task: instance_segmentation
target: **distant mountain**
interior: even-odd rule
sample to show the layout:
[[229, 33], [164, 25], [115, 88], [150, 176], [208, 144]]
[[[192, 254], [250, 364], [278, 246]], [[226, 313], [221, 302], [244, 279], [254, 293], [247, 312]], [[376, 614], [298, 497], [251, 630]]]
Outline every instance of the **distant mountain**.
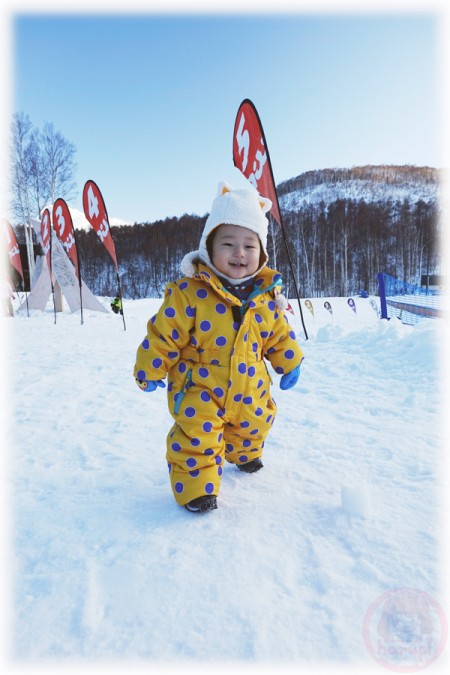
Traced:
[[[82, 230], [89, 231], [91, 228], [91, 226], [87, 220], [83, 212], [73, 206], [69, 206], [69, 210], [72, 217], [73, 225], [75, 230]], [[126, 226], [132, 224], [120, 219], [113, 217], [109, 219], [110, 226]]]
[[439, 172], [436, 168], [424, 167], [387, 165], [377, 166], [369, 165], [360, 167], [327, 169], [306, 172], [279, 184], [277, 188], [281, 210], [296, 211], [309, 204], [331, 203], [339, 199], [359, 201], [363, 199], [366, 203], [377, 202], [398, 201], [402, 202], [406, 199], [415, 204], [421, 200], [427, 203], [436, 203], [439, 195]]

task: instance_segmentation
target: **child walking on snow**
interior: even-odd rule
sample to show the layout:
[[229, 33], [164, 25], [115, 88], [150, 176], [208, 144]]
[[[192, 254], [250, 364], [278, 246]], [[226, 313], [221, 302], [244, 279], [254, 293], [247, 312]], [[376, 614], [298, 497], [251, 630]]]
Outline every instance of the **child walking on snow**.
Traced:
[[167, 457], [172, 488], [176, 501], [190, 511], [202, 512], [217, 508], [217, 498], [225, 459], [247, 473], [258, 471], [263, 465], [261, 461], [265, 439], [275, 419], [276, 405], [270, 393], [271, 380], [265, 361], [269, 360], [276, 372], [281, 374], [280, 387], [287, 390], [298, 382], [303, 355], [283, 311], [287, 302], [280, 293], [282, 281], [280, 273], [265, 266], [268, 260], [266, 248], [268, 222], [265, 215], [271, 208], [271, 201], [258, 195], [254, 190], [234, 189], [222, 182], [203, 231], [198, 251], [186, 254], [181, 264], [182, 278], [167, 285], [163, 305], [147, 324], [147, 335], [138, 349], [134, 373], [138, 386], [144, 391], [151, 392], [165, 385], [163, 380], [168, 374], [168, 407], [175, 421], [167, 437]]

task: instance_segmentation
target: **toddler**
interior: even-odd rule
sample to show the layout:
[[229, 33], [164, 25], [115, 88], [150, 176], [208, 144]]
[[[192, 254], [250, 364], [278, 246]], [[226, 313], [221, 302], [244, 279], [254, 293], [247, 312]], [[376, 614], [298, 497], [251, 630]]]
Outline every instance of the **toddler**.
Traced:
[[250, 189], [233, 189], [225, 183], [221, 183], [203, 232], [198, 250], [185, 255], [181, 264], [182, 278], [167, 285], [162, 306], [148, 323], [146, 337], [138, 348], [134, 373], [138, 386], [148, 393], [165, 386], [163, 380], [168, 375], [168, 404], [174, 423], [167, 437], [167, 458], [175, 500], [190, 511], [203, 512], [215, 509], [225, 460], [248, 474], [257, 471], [263, 467], [261, 459], [265, 439], [275, 419], [276, 405], [270, 391], [271, 380], [265, 358], [281, 376], [280, 387], [285, 390], [297, 384], [303, 355], [284, 313], [286, 301], [281, 294], [282, 275], [266, 266], [268, 259], [266, 248], [268, 223], [266, 215], [273, 203]]

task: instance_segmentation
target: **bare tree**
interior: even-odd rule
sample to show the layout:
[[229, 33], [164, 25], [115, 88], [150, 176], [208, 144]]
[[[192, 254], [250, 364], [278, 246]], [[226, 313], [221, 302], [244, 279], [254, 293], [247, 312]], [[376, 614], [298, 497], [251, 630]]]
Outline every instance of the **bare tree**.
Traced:
[[47, 200], [48, 199], [52, 204], [59, 196], [69, 200], [74, 196], [76, 185], [73, 177], [76, 169], [75, 158], [76, 149], [75, 145], [67, 140], [60, 132], [56, 131], [52, 123], [45, 123], [43, 131], [40, 136], [41, 143], [40, 143], [42, 158], [42, 178]]
[[14, 117], [12, 128], [11, 143], [11, 172], [12, 206], [13, 213], [23, 224], [27, 248], [28, 264], [31, 278], [34, 271], [34, 259], [31, 220], [31, 215], [34, 210], [32, 202], [33, 168], [36, 155], [36, 136], [33, 132], [33, 127], [27, 114], [17, 113]]
[[76, 167], [75, 156], [76, 149], [73, 143], [69, 142], [61, 133], [55, 130], [52, 123], [46, 123], [42, 132], [34, 128], [27, 114], [21, 112], [14, 114], [11, 137], [11, 170], [12, 210], [18, 221], [24, 224], [30, 279], [34, 271], [34, 259], [31, 218], [39, 219], [45, 206], [53, 203], [58, 196], [70, 200], [74, 195], [75, 188], [74, 175]]
[[277, 268], [277, 262], [279, 254], [280, 248], [282, 245], [282, 238], [281, 227], [275, 220], [271, 215], [268, 220], [269, 220], [268, 234], [270, 250], [271, 265], [275, 268]]

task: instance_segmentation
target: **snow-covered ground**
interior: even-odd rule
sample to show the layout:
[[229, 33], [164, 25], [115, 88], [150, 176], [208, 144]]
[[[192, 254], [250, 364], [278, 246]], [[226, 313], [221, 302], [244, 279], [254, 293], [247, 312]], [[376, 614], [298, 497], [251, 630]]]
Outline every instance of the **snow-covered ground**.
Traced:
[[[9, 382], [7, 399], [7, 494], [10, 543], [6, 577], [10, 603], [7, 639], [9, 664], [33, 666], [71, 665], [82, 670], [107, 663], [119, 669], [201, 666], [210, 673], [224, 666], [287, 668], [306, 673], [319, 668], [384, 672], [371, 656], [362, 634], [370, 605], [385, 592], [404, 587], [428, 594], [445, 608], [443, 582], [445, 447], [443, 392], [446, 365], [441, 353], [449, 341], [449, 325], [442, 320], [424, 320], [415, 327], [380, 320], [369, 299], [354, 297], [356, 312], [343, 299], [330, 299], [333, 315], [323, 307], [325, 299], [312, 299], [314, 314], [302, 307], [310, 338], [306, 342], [299, 327], [297, 302], [292, 300], [299, 339], [306, 356], [298, 385], [291, 391], [278, 390], [279, 377], [273, 374], [278, 417], [266, 445], [263, 470], [250, 476], [226, 465], [216, 511], [198, 516], [178, 506], [171, 495], [165, 459], [165, 436], [172, 422], [165, 405], [165, 390], [146, 395], [136, 387], [132, 375], [136, 349], [160, 300], [125, 301], [126, 332], [120, 316], [86, 312], [81, 326], [79, 314], [59, 313], [55, 325], [52, 307], [30, 317], [0, 318], [8, 352]], [[444, 663], [445, 653], [430, 670], [435, 672]]]

